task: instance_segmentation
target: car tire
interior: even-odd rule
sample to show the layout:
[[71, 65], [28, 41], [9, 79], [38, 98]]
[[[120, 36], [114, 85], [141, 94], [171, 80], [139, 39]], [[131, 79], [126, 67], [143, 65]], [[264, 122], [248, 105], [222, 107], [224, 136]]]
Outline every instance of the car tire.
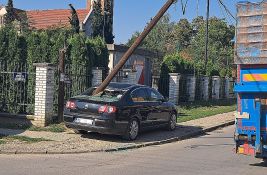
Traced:
[[172, 113], [168, 122], [167, 129], [167, 130], [172, 131], [174, 131], [176, 128], [177, 115], [174, 113]]
[[77, 134], [83, 134], [83, 135], [88, 133], [88, 132], [84, 130], [80, 130], [74, 129], [73, 131]]
[[138, 136], [140, 130], [140, 126], [138, 120], [135, 118], [134, 118], [130, 120], [128, 124], [127, 130], [125, 134], [124, 136], [123, 134], [123, 139], [130, 141], [136, 140], [136, 139]]

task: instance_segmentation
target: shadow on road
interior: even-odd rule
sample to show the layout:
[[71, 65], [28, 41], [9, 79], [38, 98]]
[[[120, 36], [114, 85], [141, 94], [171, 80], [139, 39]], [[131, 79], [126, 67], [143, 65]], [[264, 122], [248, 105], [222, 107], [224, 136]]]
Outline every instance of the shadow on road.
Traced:
[[142, 132], [137, 139], [138, 140], [132, 141], [133, 142], [123, 140], [120, 136], [109, 135], [105, 135], [97, 133], [90, 132], [87, 134], [82, 135], [81, 137], [90, 139], [94, 139], [102, 141], [116, 142], [125, 143], [132, 143], [139, 144], [144, 143], [161, 141], [170, 139], [179, 138], [177, 137], [182, 138], [189, 134], [190, 133], [194, 132], [198, 132], [199, 131], [204, 133], [201, 134], [205, 134], [203, 131], [203, 128], [199, 127], [191, 126], [177, 126], [176, 130], [174, 131], [169, 131], [162, 129], [153, 130]]
[[250, 164], [250, 166], [263, 167], [267, 167], [267, 161], [261, 161], [263, 162], [252, 164]]

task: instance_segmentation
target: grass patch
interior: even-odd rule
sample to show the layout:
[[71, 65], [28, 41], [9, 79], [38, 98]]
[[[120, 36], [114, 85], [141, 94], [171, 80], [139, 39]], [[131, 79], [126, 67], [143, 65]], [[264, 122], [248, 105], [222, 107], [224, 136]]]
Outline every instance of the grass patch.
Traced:
[[0, 136], [0, 144], [4, 144], [9, 141], [13, 141], [16, 140], [27, 143], [35, 143], [43, 141], [50, 141], [52, 140], [41, 138], [33, 138], [25, 136]]
[[43, 141], [50, 141], [52, 140], [41, 138], [34, 138], [23, 136], [8, 136], [4, 139], [11, 140], [9, 139], [13, 140], [17, 140], [28, 143], [35, 143]]
[[186, 103], [179, 105], [178, 109], [179, 113], [179, 116], [177, 120], [178, 123], [192, 120], [202, 118], [207, 117], [218, 114], [230, 112], [234, 111], [236, 108], [236, 100], [220, 100], [216, 101], [200, 102]]
[[66, 128], [64, 124], [63, 123], [61, 124], [53, 124], [46, 127], [40, 127], [32, 126], [29, 128], [28, 129], [28, 130], [33, 131], [44, 131], [58, 133], [65, 132], [66, 130]]
[[33, 131], [44, 131], [58, 133], [64, 132], [66, 131], [66, 127], [65, 126], [62, 122], [62, 124], [52, 124], [46, 127], [29, 126], [28, 125], [16, 124], [2, 123], [1, 125], [0, 123], [0, 128], [13, 129], [17, 129]]
[[6, 141], [1, 139], [0, 140], [0, 146], [2, 144], [6, 144]]

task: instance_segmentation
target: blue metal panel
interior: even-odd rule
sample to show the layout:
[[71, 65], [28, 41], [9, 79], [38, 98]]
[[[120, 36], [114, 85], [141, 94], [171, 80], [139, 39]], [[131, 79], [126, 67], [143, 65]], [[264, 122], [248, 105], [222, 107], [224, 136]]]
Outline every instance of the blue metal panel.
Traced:
[[241, 93], [242, 92], [253, 92], [251, 93], [259, 92], [257, 93], [267, 92], [267, 81], [260, 81], [248, 82], [244, 81], [243, 76], [244, 78], [244, 74], [267, 74], [267, 68], [256, 68], [250, 67], [252, 68], [245, 68], [241, 69], [240, 74], [240, 83], [236, 84], [235, 89], [234, 87], [235, 92]]

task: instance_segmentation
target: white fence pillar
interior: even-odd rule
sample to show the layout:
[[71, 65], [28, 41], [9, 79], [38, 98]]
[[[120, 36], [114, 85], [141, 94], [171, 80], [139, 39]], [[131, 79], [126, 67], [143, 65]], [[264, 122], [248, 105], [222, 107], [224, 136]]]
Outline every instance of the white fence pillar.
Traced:
[[98, 85], [102, 83], [103, 75], [103, 68], [95, 67], [94, 67], [92, 71], [93, 78], [92, 79], [92, 86], [94, 86]]
[[169, 74], [170, 76], [169, 91], [169, 101], [175, 104], [178, 104], [179, 98], [179, 85], [180, 77], [181, 77], [179, 73], [171, 73]]
[[209, 99], [209, 80], [210, 80], [208, 76], [202, 76], [200, 79], [200, 95], [202, 100], [208, 101]]
[[51, 123], [53, 115], [53, 107], [54, 87], [54, 72], [55, 68], [54, 65], [47, 63], [37, 63], [33, 65], [36, 66], [36, 76], [35, 97], [35, 102], [34, 119], [33, 124], [37, 126], [45, 126]]
[[213, 76], [212, 79], [212, 99], [216, 100], [220, 99], [220, 85], [221, 81], [219, 76]]
[[187, 75], [186, 78], [186, 84], [188, 97], [188, 101], [191, 102], [195, 101], [195, 97], [196, 83], [196, 77], [193, 75]]

